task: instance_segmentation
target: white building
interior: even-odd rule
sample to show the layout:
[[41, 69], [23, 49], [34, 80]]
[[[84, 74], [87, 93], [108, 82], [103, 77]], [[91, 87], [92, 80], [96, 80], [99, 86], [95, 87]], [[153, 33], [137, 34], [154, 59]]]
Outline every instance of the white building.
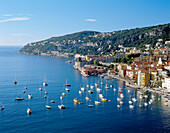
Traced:
[[163, 84], [162, 82], [162, 87], [167, 89], [168, 92], [170, 92], [170, 77], [169, 77], [165, 78], [165, 80]]

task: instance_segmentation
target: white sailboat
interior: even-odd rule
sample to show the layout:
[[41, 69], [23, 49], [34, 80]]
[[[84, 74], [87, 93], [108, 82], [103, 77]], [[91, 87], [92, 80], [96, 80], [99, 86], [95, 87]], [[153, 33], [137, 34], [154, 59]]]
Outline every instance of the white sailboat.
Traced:
[[1, 104], [0, 109], [3, 110], [4, 108], [3, 102], [1, 102]]
[[27, 108], [27, 114], [31, 115], [31, 113], [32, 113], [30, 108]]
[[47, 104], [45, 106], [47, 109], [51, 109], [51, 106], [48, 105], [48, 96], [47, 98]]
[[17, 84], [16, 76], [16, 72], [15, 74], [15, 77], [14, 84]]
[[46, 80], [46, 75], [45, 73], [44, 83], [43, 81], [43, 86], [47, 86], [48, 84]]
[[17, 98], [16, 96], [15, 100], [24, 100], [26, 98], [19, 97], [18, 94], [18, 88], [17, 91]]

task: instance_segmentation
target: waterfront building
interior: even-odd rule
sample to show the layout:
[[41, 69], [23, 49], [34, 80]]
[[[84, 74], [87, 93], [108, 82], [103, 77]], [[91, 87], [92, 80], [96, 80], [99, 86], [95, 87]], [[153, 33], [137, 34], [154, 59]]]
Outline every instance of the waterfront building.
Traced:
[[159, 74], [155, 71], [154, 71], [150, 72], [150, 74], [151, 80], [156, 81], [157, 81], [157, 74]]
[[162, 84], [162, 88], [166, 88], [169, 93], [170, 91], [170, 77], [166, 77], [163, 83]]

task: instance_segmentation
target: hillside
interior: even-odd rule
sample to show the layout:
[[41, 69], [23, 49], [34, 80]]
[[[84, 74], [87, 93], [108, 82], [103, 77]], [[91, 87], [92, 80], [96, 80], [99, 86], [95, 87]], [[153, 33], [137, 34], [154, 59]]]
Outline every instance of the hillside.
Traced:
[[163, 39], [162, 43], [163, 43], [168, 40], [170, 40], [170, 23], [167, 24], [148, 27], [123, 30], [111, 32], [107, 32], [103, 33], [94, 31], [84, 31], [66, 35], [57, 37], [53, 37], [42, 41], [30, 43], [23, 47], [20, 51], [21, 53], [34, 54], [48, 53], [51, 54], [51, 51], [59, 53], [70, 53], [77, 54], [75, 53], [88, 54], [94, 54], [109, 53], [119, 49], [118, 45], [122, 45], [125, 47], [136, 47], [139, 49], [143, 49], [145, 48], [144, 44], [151, 44], [153, 47], [156, 43], [158, 38], [159, 39]]

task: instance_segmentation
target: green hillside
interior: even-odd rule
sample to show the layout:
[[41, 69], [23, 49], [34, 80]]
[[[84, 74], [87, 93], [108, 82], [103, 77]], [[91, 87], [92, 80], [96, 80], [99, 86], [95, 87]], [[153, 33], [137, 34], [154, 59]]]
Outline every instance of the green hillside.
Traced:
[[144, 44], [150, 44], [154, 47], [157, 41], [157, 39], [163, 39], [162, 43], [163, 43], [168, 40], [170, 40], [170, 23], [167, 24], [154, 26], [141, 28], [130, 29], [111, 32], [104, 32], [104, 33], [93, 31], [84, 31], [66, 35], [57, 37], [53, 37], [42, 41], [30, 43], [23, 47], [20, 51], [21, 53], [36, 54], [45, 53], [49, 53], [52, 51], [57, 51], [61, 53], [72, 53], [77, 54], [75, 53], [86, 54], [94, 54], [109, 53], [119, 49], [118, 45], [122, 45], [125, 47], [136, 47], [139, 49], [143, 49], [145, 48]]

